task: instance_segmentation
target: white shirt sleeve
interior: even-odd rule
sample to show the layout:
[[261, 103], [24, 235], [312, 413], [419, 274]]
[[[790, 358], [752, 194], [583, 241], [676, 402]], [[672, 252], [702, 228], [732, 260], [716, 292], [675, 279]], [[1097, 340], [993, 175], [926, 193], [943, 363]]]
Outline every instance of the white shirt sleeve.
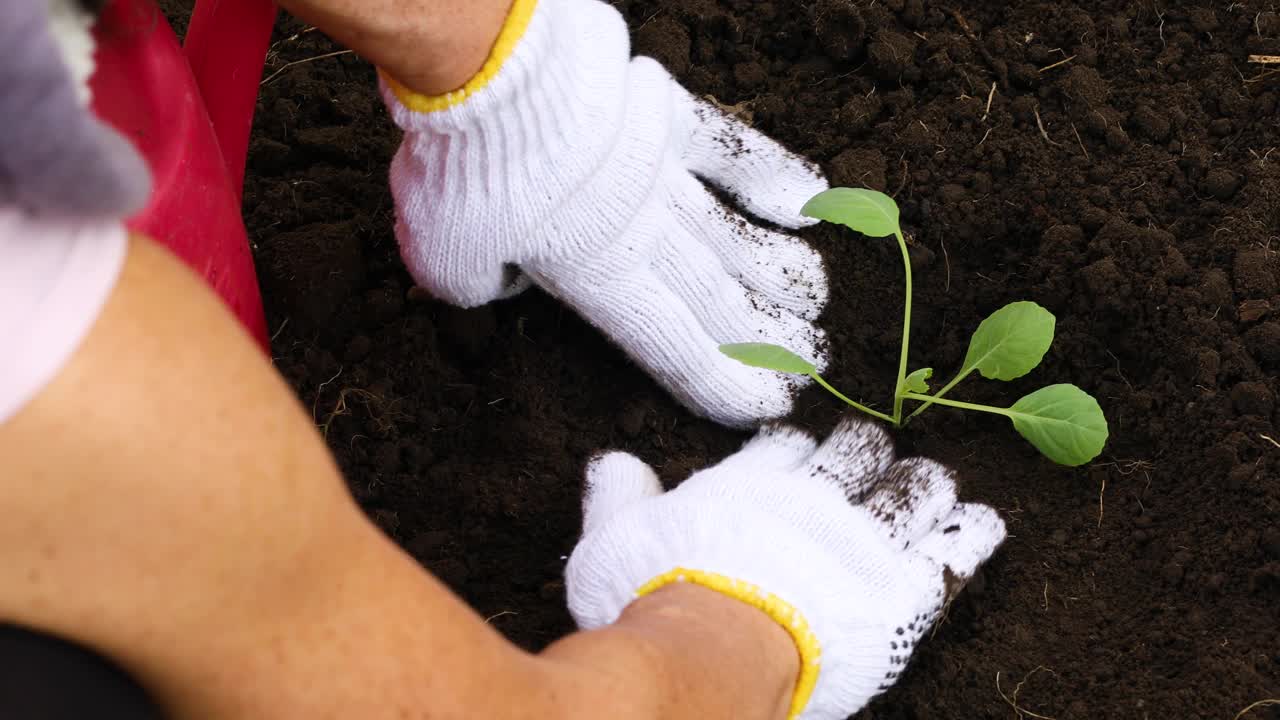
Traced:
[[5, 423], [57, 375], [88, 333], [117, 282], [127, 251], [127, 234], [120, 222], [35, 219], [14, 208], [0, 208], [0, 424]]

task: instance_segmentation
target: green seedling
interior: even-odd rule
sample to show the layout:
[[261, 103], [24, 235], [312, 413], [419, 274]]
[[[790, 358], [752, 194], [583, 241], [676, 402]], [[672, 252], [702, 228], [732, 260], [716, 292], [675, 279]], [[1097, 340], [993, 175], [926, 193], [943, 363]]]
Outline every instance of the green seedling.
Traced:
[[[1016, 301], [994, 312], [981, 323], [973, 335], [962, 366], [955, 376], [935, 393], [928, 394], [933, 368], [921, 368], [908, 373], [912, 295], [912, 273], [906, 242], [899, 225], [899, 210], [892, 199], [881, 193], [864, 189], [834, 188], [817, 195], [801, 210], [807, 216], [843, 225], [873, 238], [895, 236], [902, 256], [905, 273], [905, 299], [900, 358], [891, 414], [874, 410], [843, 395], [820, 377], [813, 363], [780, 346], [760, 343], [727, 344], [720, 347], [722, 353], [746, 365], [792, 374], [806, 375], [853, 408], [900, 427], [934, 404], [1008, 416], [1017, 431], [1052, 462], [1077, 467], [1098, 457], [1108, 437], [1108, 423], [1096, 399], [1073, 384], [1053, 384], [1031, 393], [1006, 408], [957, 401], [945, 397], [957, 384], [976, 371], [987, 379], [1007, 381], [1022, 377], [1038, 366], [1052, 343], [1056, 321], [1052, 313], [1034, 302]], [[903, 404], [907, 400], [921, 403], [904, 418]]]

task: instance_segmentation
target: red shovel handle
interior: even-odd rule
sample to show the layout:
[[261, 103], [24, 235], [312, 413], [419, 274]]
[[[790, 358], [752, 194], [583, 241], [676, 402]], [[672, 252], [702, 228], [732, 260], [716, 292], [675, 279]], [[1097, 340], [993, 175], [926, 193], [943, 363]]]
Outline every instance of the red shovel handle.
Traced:
[[93, 79], [94, 111], [132, 140], [149, 163], [155, 184], [148, 206], [128, 221], [129, 228], [149, 235], [172, 250], [207, 281], [265, 348], [268, 343], [261, 301], [240, 205], [247, 142], [275, 9], [269, 0], [198, 0], [189, 33], [189, 56], [180, 49], [174, 34], [152, 0], [110, 0], [99, 24], [98, 70]]

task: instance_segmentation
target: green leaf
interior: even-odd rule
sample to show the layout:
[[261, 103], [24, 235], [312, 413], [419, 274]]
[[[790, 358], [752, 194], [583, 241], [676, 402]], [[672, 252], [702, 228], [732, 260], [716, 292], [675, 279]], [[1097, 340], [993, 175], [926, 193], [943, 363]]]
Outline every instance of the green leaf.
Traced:
[[864, 189], [838, 187], [826, 190], [809, 200], [801, 210], [802, 215], [844, 225], [869, 237], [884, 237], [893, 235], [899, 231], [899, 210], [892, 198], [880, 192]]
[[961, 373], [966, 374], [976, 367], [985, 378], [1007, 381], [1023, 376], [1039, 364], [1052, 343], [1056, 321], [1054, 315], [1036, 303], [1028, 301], [1019, 301], [1007, 305], [993, 313], [982, 322], [972, 336]]
[[1107, 421], [1097, 401], [1087, 393], [1072, 384], [1055, 384], [1026, 395], [1009, 408], [1015, 429], [1053, 462], [1068, 466], [1078, 466], [1097, 458], [1105, 444], [1109, 433]]
[[927, 382], [932, 376], [933, 372], [932, 368], [923, 368], [915, 371], [904, 378], [903, 391], [915, 393], [929, 393], [929, 386]]
[[723, 354], [746, 365], [793, 374], [806, 375], [817, 372], [815, 366], [810, 362], [780, 346], [762, 343], [723, 344], [718, 348]]

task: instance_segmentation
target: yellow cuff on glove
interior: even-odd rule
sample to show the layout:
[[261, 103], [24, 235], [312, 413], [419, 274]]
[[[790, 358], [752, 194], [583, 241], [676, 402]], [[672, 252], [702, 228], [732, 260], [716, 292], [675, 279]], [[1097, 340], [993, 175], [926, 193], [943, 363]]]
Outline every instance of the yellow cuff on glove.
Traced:
[[485, 87], [492, 81], [524, 35], [528, 27], [538, 0], [513, 0], [512, 7], [489, 55], [481, 70], [459, 89], [440, 95], [424, 95], [411, 90], [380, 69], [379, 73], [387, 86], [405, 108], [417, 113], [430, 113], [448, 109], [457, 106]]
[[791, 604], [753, 584], [710, 572], [677, 568], [649, 580], [637, 591], [636, 596], [645, 596], [674, 583], [687, 582], [706, 587], [759, 609], [783, 627], [791, 636], [800, 655], [801, 667], [787, 720], [796, 720], [807, 705], [818, 680], [821, 652], [819, 641], [802, 614]]

